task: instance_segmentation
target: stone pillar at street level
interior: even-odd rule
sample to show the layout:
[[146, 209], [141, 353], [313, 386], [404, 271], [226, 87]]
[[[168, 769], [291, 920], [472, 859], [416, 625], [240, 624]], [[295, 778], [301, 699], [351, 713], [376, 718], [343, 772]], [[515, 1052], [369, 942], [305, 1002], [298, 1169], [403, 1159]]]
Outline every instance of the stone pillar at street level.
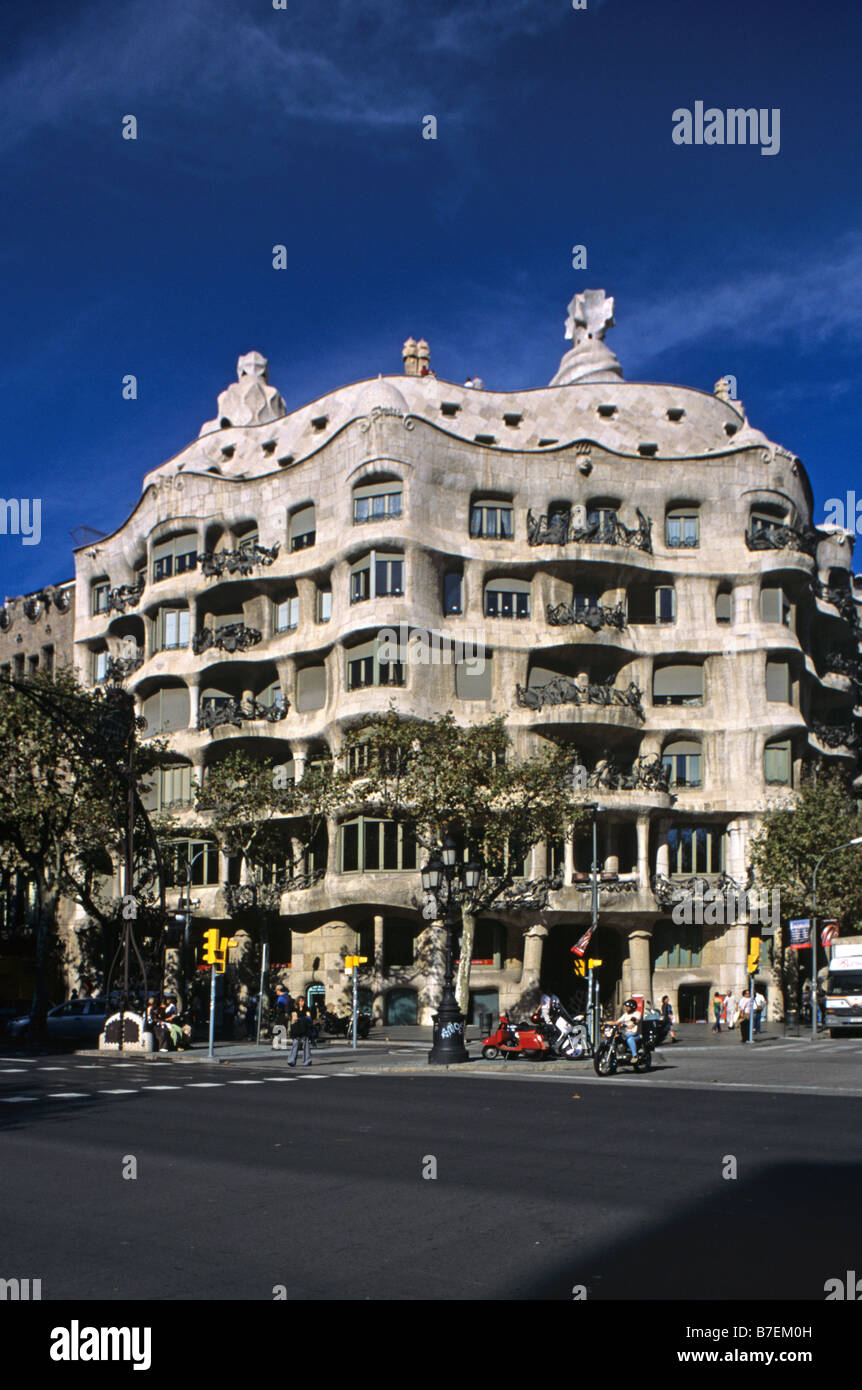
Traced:
[[637, 820], [637, 868], [639, 888], [643, 891], [649, 889], [650, 877], [649, 852], [650, 819], [648, 815], [640, 815]]
[[536, 923], [527, 930], [524, 936], [523, 964], [520, 985], [522, 997], [530, 991], [539, 989], [543, 947], [548, 934], [548, 929], [544, 924]]
[[630, 970], [630, 989], [632, 994], [641, 993], [649, 1000], [652, 998], [652, 982], [650, 952], [651, 932], [642, 929], [638, 929], [630, 932], [628, 937]]

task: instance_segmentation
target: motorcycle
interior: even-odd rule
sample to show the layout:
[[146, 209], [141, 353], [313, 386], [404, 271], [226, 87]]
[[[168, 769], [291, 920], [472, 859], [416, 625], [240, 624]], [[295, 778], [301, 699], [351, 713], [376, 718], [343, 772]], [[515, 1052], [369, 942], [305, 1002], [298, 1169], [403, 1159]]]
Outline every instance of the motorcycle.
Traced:
[[584, 1015], [571, 1016], [556, 997], [552, 997], [547, 1003], [544, 1010], [541, 1005], [532, 1016], [533, 1021], [546, 1039], [554, 1052], [559, 1056], [574, 1059], [589, 1057], [591, 1049]]
[[516, 1026], [511, 1024], [506, 1014], [501, 1014], [498, 1028], [483, 1040], [481, 1054], [484, 1059], [492, 1060], [500, 1056], [506, 1059], [513, 1057], [525, 1056], [534, 1060], [553, 1056], [553, 1052], [543, 1032], [527, 1023], [522, 1023]]
[[667, 1036], [670, 1026], [654, 1019], [646, 1019], [642, 1026], [642, 1030], [637, 1042], [637, 1055], [632, 1054], [620, 1024], [615, 1022], [602, 1025], [600, 1042], [594, 1055], [594, 1069], [599, 1076], [614, 1075], [621, 1066], [630, 1065], [636, 1073], [648, 1071], [652, 1066], [654, 1048]]

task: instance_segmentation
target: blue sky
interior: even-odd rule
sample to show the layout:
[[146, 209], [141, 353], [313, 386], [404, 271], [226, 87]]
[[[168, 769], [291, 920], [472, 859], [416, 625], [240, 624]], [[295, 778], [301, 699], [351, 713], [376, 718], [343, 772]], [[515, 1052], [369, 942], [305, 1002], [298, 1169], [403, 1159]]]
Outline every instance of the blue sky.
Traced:
[[[245, 350], [258, 348], [290, 410], [348, 381], [401, 370], [400, 346], [408, 335], [428, 338], [437, 375], [458, 381], [475, 372], [494, 390], [546, 384], [559, 363], [566, 304], [579, 288], [602, 287], [615, 297], [617, 326], [608, 337], [628, 378], [671, 381], [711, 390], [718, 376], [732, 372], [752, 423], [804, 458], [823, 519], [825, 498], [858, 489], [862, 249], [860, 217], [862, 15], [845, 0], [728, 0], [717, 6], [674, 0], [590, 0], [584, 12], [561, 0], [285, 0], [147, 0], [146, 5], [8, 0], [0, 13], [0, 136], [5, 199], [0, 258], [6, 313], [0, 393], [3, 433], [0, 496], [42, 498], [42, 543], [0, 535], [0, 599], [73, 573], [71, 530], [82, 524], [113, 531], [139, 497], [141, 476], [194, 438]], [[781, 108], [781, 152], [764, 157], [757, 147], [676, 146], [671, 139], [673, 110], [706, 106]], [[588, 270], [572, 270], [572, 245], [587, 246]], [[138, 377], [138, 400], [122, 400], [122, 377]], [[272, 270], [273, 245], [287, 246], [288, 269]], [[126, 114], [138, 118], [138, 140], [120, 138]], [[437, 141], [422, 140], [422, 118], [437, 116]]]

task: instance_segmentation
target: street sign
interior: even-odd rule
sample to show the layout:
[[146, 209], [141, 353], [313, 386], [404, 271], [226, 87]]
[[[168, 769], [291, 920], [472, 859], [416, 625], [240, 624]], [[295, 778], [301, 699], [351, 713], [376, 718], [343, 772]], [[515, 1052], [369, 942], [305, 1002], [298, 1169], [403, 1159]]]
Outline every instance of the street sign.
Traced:
[[789, 944], [791, 950], [811, 949], [811, 919], [794, 919], [789, 922]]

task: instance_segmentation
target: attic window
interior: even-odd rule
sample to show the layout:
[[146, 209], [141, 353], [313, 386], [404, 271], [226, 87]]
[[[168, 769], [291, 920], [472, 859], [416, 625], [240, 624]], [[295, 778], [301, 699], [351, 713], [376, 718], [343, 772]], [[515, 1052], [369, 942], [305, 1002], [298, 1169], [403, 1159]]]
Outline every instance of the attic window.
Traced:
[[599, 415], [604, 418], [611, 418], [617, 414], [618, 408], [615, 404], [611, 404], [600, 404], [597, 408]]
[[672, 421], [676, 422], [680, 421], [684, 417], [686, 412], [683, 408], [668, 408], [667, 412], [667, 418]]
[[232, 422], [228, 417], [223, 417], [220, 421], [220, 428], [232, 428]]
[[294, 463], [294, 454], [288, 454], [278, 458], [277, 462], [282, 467], [287, 467]]
[[223, 446], [221, 452], [224, 458], [228, 459], [232, 458], [235, 452], [235, 446], [233, 445]]
[[263, 451], [267, 456], [272, 455], [276, 447], [276, 441], [271, 440], [263, 443], [261, 447]]
[[638, 451], [641, 456], [648, 457], [655, 457], [658, 451], [658, 445], [655, 443], [641, 443], [638, 447]]
[[540, 438], [537, 444], [541, 447], [552, 445], [558, 443], [558, 439], [554, 438]]
[[737, 424], [730, 422], [726, 422], [724, 426], [725, 433], [731, 438], [737, 431], [739, 427]]
[[321, 431], [325, 429], [328, 423], [329, 418], [328, 415], [317, 416], [311, 419], [311, 427], [317, 431]]
[[476, 443], [477, 442], [481, 444], [492, 445], [496, 443], [496, 439], [495, 436], [488, 434], [477, 434], [474, 438]]
[[508, 427], [515, 428], [521, 423], [523, 416], [521, 413], [504, 413], [503, 418], [504, 422]]
[[440, 407], [442, 415], [453, 417], [461, 410], [460, 404], [453, 402], [442, 402]]

